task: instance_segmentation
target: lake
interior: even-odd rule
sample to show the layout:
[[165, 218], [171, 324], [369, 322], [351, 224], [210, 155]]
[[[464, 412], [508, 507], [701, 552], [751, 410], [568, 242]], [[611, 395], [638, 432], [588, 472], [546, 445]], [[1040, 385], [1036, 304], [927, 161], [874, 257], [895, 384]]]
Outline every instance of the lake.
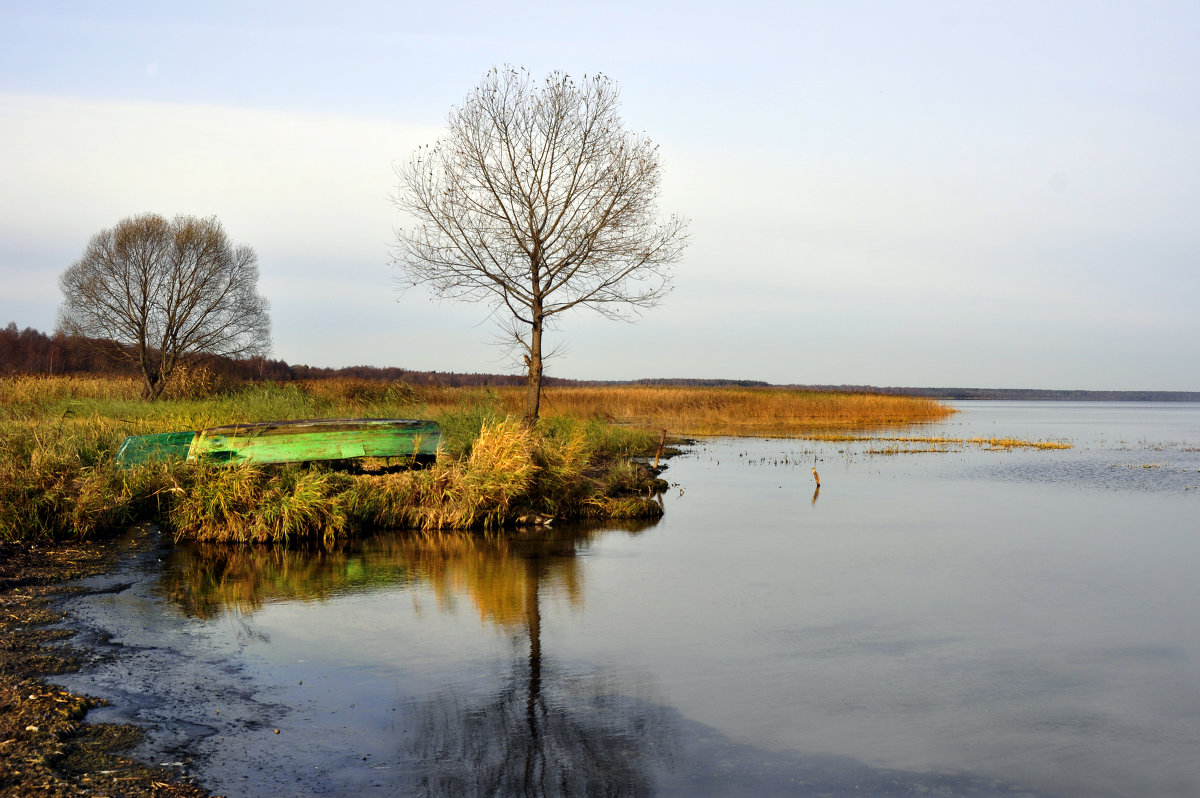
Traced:
[[537, 540], [419, 540], [387, 534], [335, 549], [309, 551], [181, 546], [135, 555], [64, 606], [95, 656], [83, 670], [55, 681], [112, 702], [88, 719], [137, 723], [149, 731], [137, 755], [169, 766], [229, 796], [558, 795], [749, 795], [1200, 796], [1200, 404], [965, 402], [948, 422], [901, 431], [901, 436], [1067, 440], [1073, 449], [996, 451], [980, 444], [726, 439], [700, 441], [669, 462], [664, 519], [644, 527], [558, 528]]

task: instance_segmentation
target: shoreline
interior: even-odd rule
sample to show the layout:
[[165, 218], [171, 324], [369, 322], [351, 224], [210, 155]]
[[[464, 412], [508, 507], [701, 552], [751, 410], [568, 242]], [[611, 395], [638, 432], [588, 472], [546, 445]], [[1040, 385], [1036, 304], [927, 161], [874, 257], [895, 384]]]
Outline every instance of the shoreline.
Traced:
[[76, 695], [47, 682], [46, 677], [76, 670], [78, 650], [70, 643], [74, 633], [58, 624], [65, 615], [54, 607], [58, 599], [80, 589], [79, 580], [112, 570], [120, 556], [152, 546], [146, 528], [134, 528], [124, 537], [98, 541], [43, 544], [0, 542], [0, 792], [12, 798], [39, 796], [71, 796], [86, 792], [98, 795], [157, 796], [164, 798], [202, 798], [212, 793], [192, 784], [182, 782], [168, 770], [136, 761], [125, 754], [141, 739], [142, 732], [133, 726], [87, 723], [86, 714], [103, 703], [92, 697]]

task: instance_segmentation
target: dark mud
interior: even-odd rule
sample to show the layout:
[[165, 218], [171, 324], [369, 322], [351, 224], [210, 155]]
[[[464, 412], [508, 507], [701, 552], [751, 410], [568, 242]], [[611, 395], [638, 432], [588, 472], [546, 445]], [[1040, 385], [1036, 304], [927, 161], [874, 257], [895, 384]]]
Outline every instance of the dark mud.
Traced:
[[128, 724], [84, 723], [86, 713], [102, 704], [98, 699], [74, 694], [48, 682], [47, 678], [72, 672], [88, 654], [74, 645], [73, 632], [56, 624], [63, 619], [54, 602], [82, 590], [82, 579], [111, 571], [123, 556], [152, 548], [153, 540], [150, 531], [139, 528], [122, 540], [82, 544], [56, 544], [0, 543], [0, 794], [12, 798], [31, 796], [162, 796], [166, 798], [194, 798], [211, 794], [184, 781], [165, 768], [146, 766], [127, 753], [142, 740], [143, 732]]

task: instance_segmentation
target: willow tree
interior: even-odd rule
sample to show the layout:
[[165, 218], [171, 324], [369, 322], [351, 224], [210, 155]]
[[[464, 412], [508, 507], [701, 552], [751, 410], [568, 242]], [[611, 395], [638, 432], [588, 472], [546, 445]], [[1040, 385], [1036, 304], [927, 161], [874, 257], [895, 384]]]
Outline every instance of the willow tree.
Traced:
[[538, 419], [543, 372], [543, 337], [548, 325], [572, 308], [589, 308], [613, 319], [632, 319], [643, 309], [655, 306], [670, 288], [670, 265], [680, 260], [687, 238], [687, 220], [673, 216], [662, 221], [657, 212], [661, 172], [657, 146], [643, 135], [626, 131], [620, 118], [617, 86], [602, 74], [577, 81], [558, 71], [537, 82], [526, 70], [493, 69], [448, 117], [448, 132], [433, 144], [420, 147], [396, 172], [400, 183], [393, 203], [416, 222], [399, 230], [395, 257], [404, 287], [425, 284], [439, 297], [487, 303], [521, 353], [528, 370], [525, 421], [530, 426]]
[[161, 394], [178, 365], [188, 359], [218, 356], [237, 358], [267, 355], [270, 349], [270, 326], [267, 301], [257, 293], [258, 271], [256, 254], [249, 246], [231, 244], [217, 219], [180, 216], [170, 221], [154, 213], [128, 218], [92, 236], [82, 256], [59, 277], [64, 299], [59, 309], [58, 330], [97, 342], [114, 341], [123, 345], [118, 351], [134, 363], [143, 378], [143, 398], [153, 400]]

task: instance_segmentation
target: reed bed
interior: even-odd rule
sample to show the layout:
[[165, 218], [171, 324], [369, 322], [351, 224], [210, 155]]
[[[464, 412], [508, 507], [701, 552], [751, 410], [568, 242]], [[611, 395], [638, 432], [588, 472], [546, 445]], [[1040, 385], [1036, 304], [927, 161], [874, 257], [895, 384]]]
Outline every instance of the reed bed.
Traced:
[[314, 539], [330, 541], [376, 528], [400, 528], [429, 532], [449, 530], [496, 530], [514, 524], [538, 524], [548, 519], [648, 517], [661, 514], [661, 506], [648, 496], [628, 496], [630, 485], [608, 477], [610, 472], [594, 469], [595, 452], [590, 449], [584, 431], [547, 438], [527, 429], [513, 418], [483, 426], [465, 458], [441, 457], [431, 468], [378, 475], [354, 475], [315, 468], [200, 465], [182, 468], [173, 475], [167, 510], [160, 514], [160, 522], [177, 536], [199, 541], [254, 543]]
[[666, 429], [670, 435], [703, 436], [729, 435], [742, 436], [791, 437], [822, 430], [865, 430], [939, 421], [956, 412], [949, 406], [928, 398], [864, 393], [823, 392], [768, 388], [716, 387], [712, 388], [640, 386], [611, 387], [557, 387], [546, 390], [542, 405], [550, 416], [565, 415], [617, 424]]

